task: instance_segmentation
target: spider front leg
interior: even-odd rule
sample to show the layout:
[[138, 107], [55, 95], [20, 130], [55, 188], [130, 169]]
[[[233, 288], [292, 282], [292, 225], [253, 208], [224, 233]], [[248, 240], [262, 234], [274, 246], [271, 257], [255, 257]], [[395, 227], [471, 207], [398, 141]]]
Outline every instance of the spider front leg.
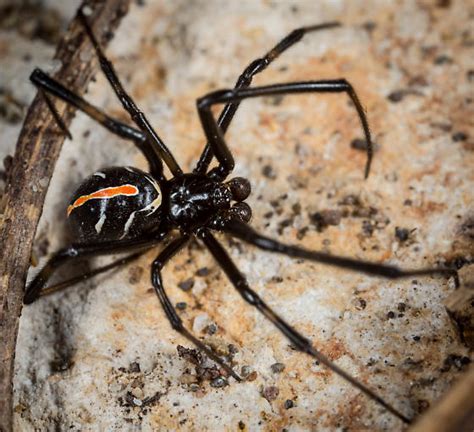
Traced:
[[52, 285], [42, 289], [40, 293], [41, 297], [50, 295], [57, 292], [65, 289], [78, 283], [83, 282], [93, 277], [111, 270], [115, 268], [124, 266], [136, 260], [149, 250], [145, 249], [118, 259], [110, 263], [103, 266], [100, 266], [89, 271], [87, 271], [79, 275]]
[[[250, 86], [254, 76], [264, 70], [277, 58], [285, 51], [298, 42], [308, 33], [332, 28], [340, 26], [340, 22], [330, 22], [311, 26], [302, 27], [294, 30], [284, 38], [267, 53], [261, 58], [256, 59], [250, 63], [239, 77], [235, 85], [234, 89], [246, 88]], [[240, 104], [240, 100], [227, 103], [220, 114], [217, 122], [223, 134], [225, 134]], [[213, 157], [212, 147], [208, 142], [198, 162], [194, 172], [202, 174], [206, 172]]]
[[32, 282], [26, 288], [23, 300], [24, 304], [30, 304], [37, 300], [46, 284], [56, 270], [68, 262], [79, 259], [124, 252], [128, 252], [132, 249], [147, 249], [156, 245], [163, 240], [165, 233], [152, 239], [134, 239], [123, 241], [112, 241], [94, 244], [73, 244], [56, 252], [47, 262], [46, 264], [34, 278]]
[[231, 367], [224, 362], [210, 349], [185, 328], [180, 318], [165, 291], [162, 280], [161, 271], [166, 263], [186, 245], [189, 240], [190, 236], [184, 236], [174, 240], [164, 249], [160, 253], [152, 265], [152, 270], [151, 277], [153, 286], [172, 328], [186, 338], [200, 350], [204, 352], [208, 357], [218, 364], [230, 375], [234, 377], [237, 381], [241, 381], [239, 375], [234, 372]]
[[213, 92], [197, 100], [197, 107], [202, 125], [207, 138], [219, 163], [218, 167], [211, 171], [210, 175], [221, 181], [231, 172], [234, 166], [234, 159], [224, 139], [223, 133], [210, 110], [213, 105], [231, 102], [255, 97], [317, 92], [318, 93], [346, 93], [352, 101], [357, 111], [364, 133], [367, 144], [367, 160], [365, 168], [365, 179], [369, 175], [373, 152], [373, 146], [368, 122], [362, 105], [355, 91], [350, 83], [344, 79], [333, 80], [298, 82], [265, 86], [250, 88], [221, 90]]
[[149, 165], [151, 174], [159, 179], [163, 179], [163, 166], [161, 160], [153, 147], [146, 138], [144, 133], [107, 115], [102, 111], [68, 89], [60, 83], [49, 76], [37, 67], [30, 76], [30, 80], [43, 94], [50, 110], [59, 126], [70, 139], [72, 138], [69, 133], [52, 102], [48, 96], [50, 94], [58, 98], [80, 110], [114, 134], [128, 140], [133, 141], [138, 148], [144, 155]]
[[309, 355], [320, 362], [389, 411], [405, 423], [409, 424], [411, 420], [402, 414], [370, 389], [343, 370], [312, 346], [310, 340], [303, 336], [283, 319], [266, 304], [255, 291], [251, 289], [242, 273], [238, 269], [226, 251], [208, 230], [204, 229], [199, 232], [199, 237], [205, 244], [215, 259], [226, 274], [228, 278], [245, 301], [256, 308], [260, 312], [286, 336], [290, 342], [296, 349]]
[[100, 63], [101, 68], [106, 77], [123, 107], [129, 114], [134, 122], [145, 135], [150, 142], [154, 144], [156, 152], [166, 164], [174, 176], [181, 175], [183, 172], [172, 154], [153, 128], [143, 113], [138, 108], [130, 96], [128, 95], [118, 77], [112, 64], [107, 58], [87, 21], [82, 9], [78, 10], [78, 18], [80, 19], [93, 46]]

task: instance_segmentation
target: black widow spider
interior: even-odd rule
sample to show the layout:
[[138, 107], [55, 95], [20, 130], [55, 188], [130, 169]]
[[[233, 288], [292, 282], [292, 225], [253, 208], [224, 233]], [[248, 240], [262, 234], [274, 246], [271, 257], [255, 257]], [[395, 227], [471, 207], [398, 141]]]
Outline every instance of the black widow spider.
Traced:
[[[166, 240], [172, 231], [180, 232], [159, 254], [151, 265], [151, 281], [172, 328], [185, 337], [238, 381], [240, 376], [207, 346], [186, 329], [167, 295], [162, 282], [161, 271], [164, 265], [194, 237], [202, 241], [245, 301], [256, 308], [286, 336], [294, 348], [311, 356], [339, 375], [404, 422], [410, 424], [410, 420], [378, 395], [340, 368], [312, 346], [311, 342], [272, 310], [249, 285], [226, 251], [213, 235], [211, 231], [223, 232], [240, 239], [261, 249], [391, 279], [440, 273], [453, 276], [450, 269], [434, 268], [403, 270], [396, 267], [327, 254], [281, 243], [258, 233], [247, 224], [251, 218], [251, 208], [244, 202], [251, 192], [249, 180], [238, 177], [225, 181], [234, 168], [234, 158], [223, 138], [243, 98], [313, 92], [345, 92], [353, 102], [361, 122], [367, 144], [366, 178], [369, 174], [372, 157], [372, 145], [369, 127], [362, 105], [351, 84], [344, 79], [298, 82], [250, 87], [253, 76], [261, 72], [284, 51], [296, 43], [307, 33], [339, 26], [338, 21], [296, 29], [283, 39], [263, 57], [255, 60], [244, 70], [233, 89], [215, 91], [197, 100], [198, 113], [208, 142], [193, 172], [184, 173], [171, 153], [124, 89], [112, 65], [103, 52], [91, 29], [83, 12], [79, 10], [78, 14], [93, 45], [103, 71], [118, 98], [138, 129], [127, 125], [110, 117], [51, 78], [39, 69], [35, 69], [30, 78], [43, 95], [57, 123], [65, 134], [70, 135], [48, 95], [57, 97], [79, 109], [118, 136], [131, 140], [144, 154], [149, 165], [149, 173], [130, 167], [111, 167], [97, 172], [83, 182], [73, 196], [67, 211], [69, 222], [79, 242], [57, 251], [26, 288], [24, 303], [28, 305], [44, 295], [133, 260]], [[45, 288], [47, 282], [57, 268], [72, 260], [101, 255], [129, 252], [135, 252], [110, 264], [85, 273], [73, 279]], [[217, 122], [210, 109], [214, 104], [225, 104]], [[173, 175], [169, 180], [163, 173], [163, 161]], [[208, 170], [214, 156], [219, 165]]]

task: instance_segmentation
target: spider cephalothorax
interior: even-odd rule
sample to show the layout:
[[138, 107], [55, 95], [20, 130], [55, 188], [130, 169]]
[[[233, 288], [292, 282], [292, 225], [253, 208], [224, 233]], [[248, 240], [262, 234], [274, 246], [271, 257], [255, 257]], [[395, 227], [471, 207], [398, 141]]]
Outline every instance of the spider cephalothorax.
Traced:
[[[452, 275], [452, 270], [436, 268], [410, 270], [332, 255], [285, 244], [257, 233], [248, 224], [251, 217], [251, 208], [243, 201], [250, 195], [250, 182], [240, 177], [227, 180], [234, 167], [234, 159], [225, 141], [224, 136], [242, 100], [255, 97], [315, 92], [346, 93], [356, 109], [366, 138], [367, 148], [366, 178], [369, 173], [372, 156], [371, 136], [365, 114], [356, 92], [345, 79], [300, 82], [250, 87], [254, 75], [262, 71], [283, 52], [302, 38], [305, 33], [339, 26], [336, 22], [300, 28], [292, 32], [264, 56], [250, 63], [239, 78], [234, 88], [210, 93], [197, 101], [197, 109], [208, 142], [193, 173], [184, 173], [172, 154], [124, 89], [111, 64], [105, 56], [84, 15], [78, 12], [99, 59], [101, 67], [120, 101], [137, 127], [132, 127], [108, 116], [38, 69], [32, 73], [31, 80], [41, 90], [62, 130], [69, 133], [48, 97], [53, 95], [83, 111], [112, 132], [135, 143], [148, 161], [149, 172], [127, 167], [108, 168], [97, 172], [84, 181], [73, 197], [68, 208], [70, 222], [80, 243], [73, 244], [59, 251], [51, 258], [28, 286], [23, 301], [30, 304], [38, 298], [54, 271], [66, 262], [81, 258], [134, 251], [133, 253], [111, 264], [82, 274], [80, 278], [84, 279], [134, 259], [166, 240], [170, 240], [151, 265], [151, 283], [172, 326], [222, 367], [229, 374], [240, 382], [240, 377], [228, 364], [185, 328], [165, 290], [161, 276], [162, 267], [195, 236], [205, 245], [244, 300], [253, 306], [269, 320], [287, 337], [294, 348], [311, 356], [329, 368], [407, 424], [409, 419], [364, 385], [336, 365], [314, 347], [311, 342], [276, 314], [250, 286], [227, 252], [213, 234], [216, 230], [240, 239], [261, 249], [388, 278], [397, 278], [438, 273]], [[217, 120], [213, 117], [211, 107], [216, 104], [226, 104]], [[171, 178], [166, 178], [163, 171], [164, 162], [171, 172]], [[214, 169], [208, 169], [215, 156], [218, 163]], [[61, 287], [71, 285], [70, 280], [57, 285]], [[54, 285], [45, 291], [54, 291]]]
[[250, 207], [242, 202], [250, 195], [250, 185], [247, 179], [241, 178], [235, 178], [226, 183], [222, 183], [202, 174], [185, 174], [170, 180], [165, 189], [166, 193], [164, 200], [167, 214], [170, 222], [185, 232], [190, 232], [199, 227], [204, 227], [214, 223], [218, 218], [235, 217], [246, 222], [250, 221], [251, 212]]

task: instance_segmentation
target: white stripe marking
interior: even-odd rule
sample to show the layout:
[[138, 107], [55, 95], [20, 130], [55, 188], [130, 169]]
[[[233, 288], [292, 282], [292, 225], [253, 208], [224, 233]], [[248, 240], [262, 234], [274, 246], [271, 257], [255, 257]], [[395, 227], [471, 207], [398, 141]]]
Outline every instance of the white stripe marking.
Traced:
[[136, 211], [135, 211], [131, 213], [127, 221], [124, 226], [124, 232], [120, 239], [122, 239], [128, 234], [130, 227], [135, 217]]
[[100, 217], [96, 225], [95, 224], [95, 229], [98, 235], [99, 234], [100, 234], [104, 223], [106, 219], [106, 214], [104, 211]]

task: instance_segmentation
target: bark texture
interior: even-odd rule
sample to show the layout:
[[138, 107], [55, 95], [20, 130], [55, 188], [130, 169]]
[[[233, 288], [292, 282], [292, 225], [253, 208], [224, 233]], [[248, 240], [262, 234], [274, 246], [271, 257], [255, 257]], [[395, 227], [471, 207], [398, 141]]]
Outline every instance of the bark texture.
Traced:
[[[0, 294], [0, 431], [12, 431], [12, 382], [19, 317], [22, 309], [22, 299], [25, 280], [30, 261], [31, 249], [37, 225], [42, 211], [45, 195], [59, 154], [65, 137], [58, 128], [41, 95], [37, 95], [28, 111], [17, 145], [2, 206], [0, 224], [0, 265], [1, 271]], [[92, 47], [79, 21], [74, 18], [57, 49], [55, 58], [61, 65], [54, 77], [79, 94], [83, 93], [97, 68], [96, 60], [92, 53]], [[128, 12], [129, 0], [114, 0], [94, 1], [84, 1], [89, 21], [100, 41], [106, 45], [121, 19]], [[56, 102], [66, 126], [70, 124], [75, 110]]]

